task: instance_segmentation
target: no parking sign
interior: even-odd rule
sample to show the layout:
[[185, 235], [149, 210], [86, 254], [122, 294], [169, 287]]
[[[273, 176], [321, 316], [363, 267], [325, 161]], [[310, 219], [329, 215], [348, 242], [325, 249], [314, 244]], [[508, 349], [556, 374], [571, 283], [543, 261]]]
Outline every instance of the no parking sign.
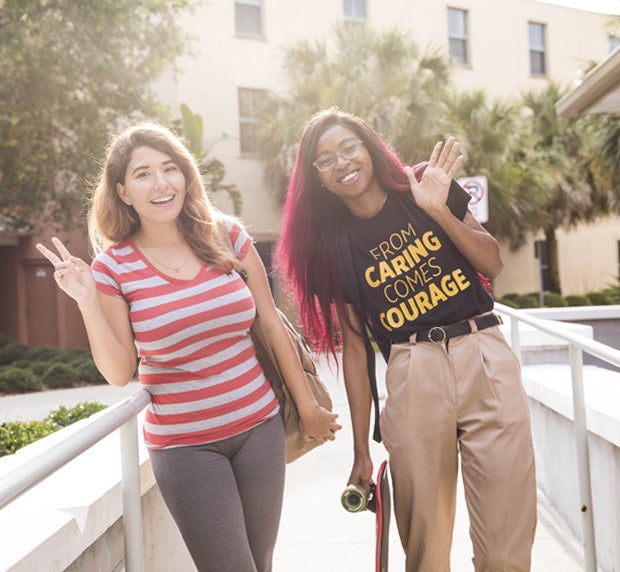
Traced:
[[488, 222], [488, 184], [486, 176], [478, 176], [474, 177], [466, 177], [457, 179], [457, 181], [472, 197], [469, 203], [469, 209], [478, 222], [482, 224]]

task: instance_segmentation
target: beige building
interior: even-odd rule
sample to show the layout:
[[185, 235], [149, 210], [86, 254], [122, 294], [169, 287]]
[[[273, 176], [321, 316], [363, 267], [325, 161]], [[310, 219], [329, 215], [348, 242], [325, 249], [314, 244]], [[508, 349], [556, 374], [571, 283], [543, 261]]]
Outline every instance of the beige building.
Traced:
[[[262, 176], [262, 167], [246, 131], [254, 119], [253, 102], [265, 89], [285, 93], [281, 70], [282, 49], [301, 39], [318, 40], [328, 36], [334, 24], [350, 19], [378, 29], [394, 28], [409, 31], [421, 50], [430, 47], [448, 50], [454, 62], [454, 79], [460, 89], [483, 88], [491, 95], [510, 99], [524, 91], [543, 87], [549, 78], [570, 86], [588, 62], [604, 60], [616, 40], [610, 38], [605, 15], [563, 8], [529, 0], [460, 0], [449, 3], [437, 0], [236, 0], [208, 0], [182, 24], [196, 39], [192, 55], [178, 61], [179, 73], [162, 79], [157, 86], [159, 95], [180, 116], [179, 105], [185, 103], [204, 118], [206, 138], [227, 134], [228, 138], [216, 145], [213, 152], [226, 166], [227, 182], [235, 183], [243, 194], [242, 218], [258, 242], [259, 251], [267, 260], [278, 232], [279, 216]], [[49, 239], [44, 229], [41, 235], [6, 233], [0, 220], [0, 332], [21, 343], [67, 347], [86, 345], [86, 337], [77, 307], [55, 286], [49, 265], [34, 248], [35, 241]], [[617, 280], [620, 233], [620, 219], [611, 218], [594, 225], [581, 227], [575, 231], [558, 233], [561, 280], [564, 294], [580, 293], [605, 287]], [[504, 248], [505, 269], [495, 284], [496, 295], [537, 291], [540, 273], [534, 252], [533, 239], [516, 254]], [[77, 255], [89, 257], [82, 234], [66, 238]], [[224, 210], [232, 210], [227, 194], [216, 198]]]
[[[175, 78], [165, 78], [159, 85], [159, 93], [175, 110], [183, 102], [204, 118], [206, 137], [226, 134], [233, 137], [216, 145], [213, 152], [226, 165], [227, 181], [236, 183], [243, 195], [242, 218], [259, 241], [269, 243], [277, 234], [279, 217], [262, 178], [261, 164], [245, 137], [244, 127], [252, 122], [252, 101], [261, 90], [287, 91], [281, 76], [282, 48], [302, 39], [315, 40], [327, 37], [333, 25], [346, 19], [355, 20], [377, 29], [396, 28], [409, 31], [420, 48], [433, 47], [449, 50], [454, 62], [454, 81], [460, 89], [483, 88], [492, 96], [510, 99], [525, 91], [541, 88], [551, 79], [568, 86], [574, 84], [587, 63], [604, 59], [617, 42], [608, 31], [609, 16], [527, 0], [460, 0], [449, 3], [441, 0], [317, 0], [302, 2], [296, 0], [211, 0], [185, 21], [187, 31], [197, 38], [193, 55], [179, 62], [180, 71]], [[560, 271], [564, 294], [580, 293], [605, 287], [614, 282], [618, 275], [618, 244], [620, 240], [620, 225], [617, 218], [567, 233], [560, 230]], [[497, 296], [509, 292], [531, 293], [539, 288], [539, 269], [534, 249], [533, 240], [515, 254], [504, 248], [505, 271], [495, 285]], [[222, 208], [228, 208], [226, 195], [217, 200]]]

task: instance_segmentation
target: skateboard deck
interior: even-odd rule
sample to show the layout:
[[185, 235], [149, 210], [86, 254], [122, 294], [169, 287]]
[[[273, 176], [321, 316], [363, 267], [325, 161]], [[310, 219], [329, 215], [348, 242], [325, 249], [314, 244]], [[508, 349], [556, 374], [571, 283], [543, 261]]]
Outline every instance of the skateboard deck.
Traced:
[[391, 513], [391, 495], [389, 482], [388, 465], [387, 460], [384, 460], [379, 467], [377, 474], [376, 485], [374, 495], [374, 501], [376, 517], [376, 549], [375, 554], [376, 572], [387, 572], [388, 568], [389, 540], [389, 528]]

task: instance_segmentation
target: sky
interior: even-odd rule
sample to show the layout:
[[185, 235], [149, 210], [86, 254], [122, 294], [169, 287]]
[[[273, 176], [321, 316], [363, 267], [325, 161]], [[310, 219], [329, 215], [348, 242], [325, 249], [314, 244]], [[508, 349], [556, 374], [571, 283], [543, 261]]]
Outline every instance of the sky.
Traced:
[[595, 12], [620, 15], [620, 0], [536, 0], [539, 1], [543, 1], [546, 3], [569, 7], [582, 9]]

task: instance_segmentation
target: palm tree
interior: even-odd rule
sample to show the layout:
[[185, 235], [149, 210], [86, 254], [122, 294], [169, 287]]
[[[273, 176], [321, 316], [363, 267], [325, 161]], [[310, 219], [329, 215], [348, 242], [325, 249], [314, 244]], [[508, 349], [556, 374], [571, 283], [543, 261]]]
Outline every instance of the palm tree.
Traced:
[[295, 146], [305, 122], [318, 110], [333, 106], [363, 117], [395, 145], [406, 160], [412, 162], [426, 158], [441, 129], [436, 120], [448, 78], [448, 60], [437, 51], [420, 56], [416, 45], [407, 34], [394, 30], [379, 32], [354, 24], [344, 24], [334, 28], [328, 40], [315, 42], [301, 41], [285, 50], [282, 68], [289, 87], [287, 95], [270, 94], [261, 109], [255, 134], [265, 162], [265, 173], [278, 203], [282, 204], [295, 153]]
[[523, 245], [528, 235], [541, 227], [543, 210], [551, 180], [545, 168], [544, 156], [530, 146], [532, 135], [519, 103], [507, 103], [498, 99], [490, 101], [483, 90], [451, 94], [447, 101], [447, 115], [450, 133], [457, 137], [466, 160], [463, 171], [466, 176], [486, 176], [488, 182], [489, 204], [489, 220], [485, 227], [495, 236], [507, 240], [513, 250]]
[[550, 291], [561, 293], [558, 262], [556, 229], [573, 227], [581, 222], [590, 222], [602, 215], [608, 214], [614, 207], [614, 201], [609, 182], [604, 176], [592, 134], [590, 118], [568, 119], [558, 117], [555, 110], [555, 104], [563, 94], [561, 89], [551, 82], [543, 92], [524, 94], [523, 103], [531, 112], [530, 122], [535, 138], [533, 142], [534, 151], [542, 154], [546, 162], [546, 168], [551, 179], [551, 186], [541, 213], [544, 215], [541, 227], [546, 239], [549, 262]]

